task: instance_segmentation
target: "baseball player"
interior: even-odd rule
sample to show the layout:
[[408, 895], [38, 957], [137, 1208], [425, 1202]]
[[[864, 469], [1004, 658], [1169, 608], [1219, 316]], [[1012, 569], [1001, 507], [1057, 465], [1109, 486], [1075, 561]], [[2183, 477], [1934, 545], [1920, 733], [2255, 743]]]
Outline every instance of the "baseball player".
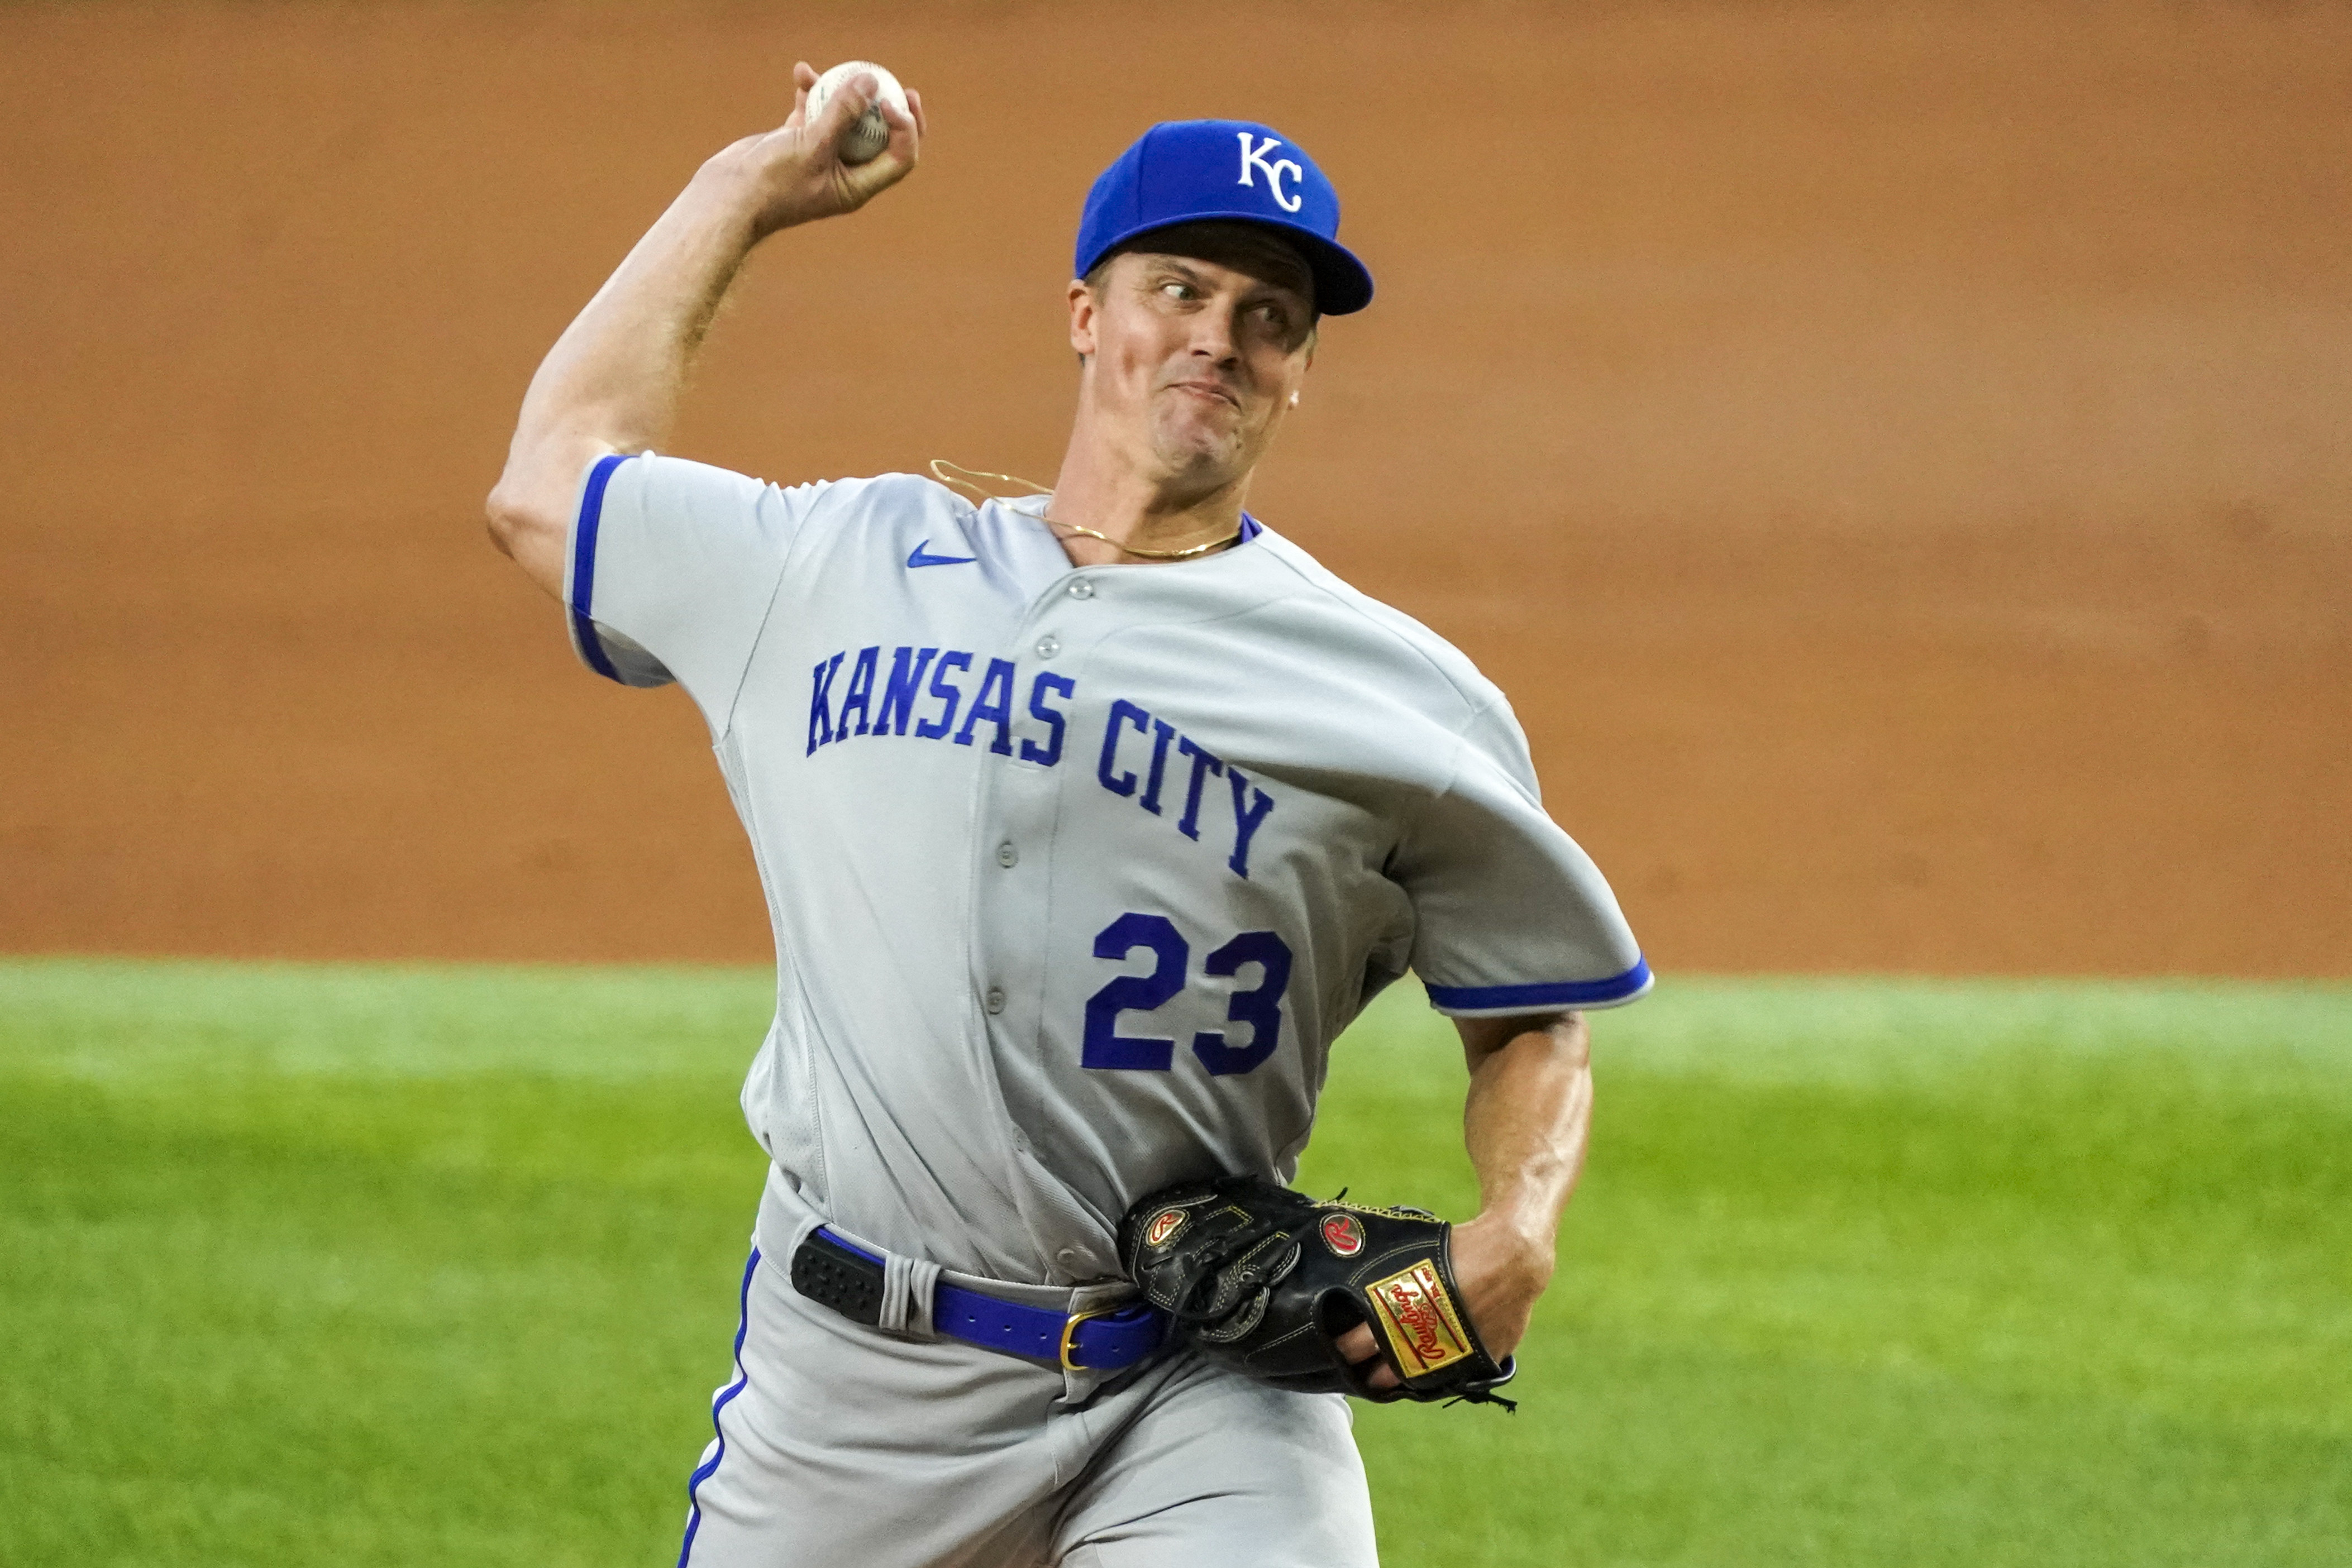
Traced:
[[[978, 501], [918, 474], [778, 486], [662, 455], [692, 352], [750, 249], [784, 229], [856, 211], [915, 169], [925, 117], [913, 93], [877, 158], [845, 165], [838, 148], [878, 89], [863, 77], [808, 117], [806, 64], [793, 116], [707, 162], [555, 345], [532, 382], [488, 512], [495, 540], [564, 607], [578, 657], [624, 685], [681, 685], [701, 709], [767, 894], [778, 954], [777, 1009], [741, 1098], [771, 1165], [743, 1280], [733, 1375], [713, 1400], [714, 1439], [693, 1472], [681, 1563], [711, 1567], [1247, 1564], [1356, 1568], [1376, 1562], [1370, 1509], [1343, 1393], [1386, 1398], [1496, 1384], [1552, 1271], [1556, 1224], [1581, 1165], [1591, 1090], [1580, 1013], [1641, 995], [1650, 975], [1601, 874], [1541, 809], [1525, 741], [1502, 695], [1444, 640], [1349, 587], [1243, 507], [1253, 471], [1307, 384], [1321, 320], [1365, 308], [1372, 279], [1338, 239], [1339, 199], [1307, 152], [1264, 124], [1198, 120], [1152, 126], [1096, 183], [1080, 216], [1066, 329], [1079, 361], [1070, 444], [1051, 493]], [[1394, 1254], [1382, 1226], [1418, 1221], [1283, 1193], [1311, 1130], [1330, 1044], [1373, 995], [1410, 968], [1459, 1028], [1470, 1071], [1465, 1127], [1483, 1207], [1419, 1259], [1288, 1305], [1285, 1344], [1327, 1370], [1285, 1379], [1256, 1355], [1276, 1275]], [[1238, 1240], [1210, 1257], [1171, 1250], [1217, 1236]]]

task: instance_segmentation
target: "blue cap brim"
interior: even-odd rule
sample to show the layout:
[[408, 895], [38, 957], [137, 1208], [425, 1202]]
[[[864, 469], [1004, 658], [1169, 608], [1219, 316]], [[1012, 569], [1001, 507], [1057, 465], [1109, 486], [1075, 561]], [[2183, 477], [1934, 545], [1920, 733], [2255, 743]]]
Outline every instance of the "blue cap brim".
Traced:
[[1109, 238], [1080, 269], [1081, 274], [1091, 271], [1108, 254], [1131, 241], [1159, 230], [1207, 222], [1237, 222], [1272, 230], [1295, 246], [1309, 267], [1315, 286], [1315, 308], [1319, 315], [1344, 315], [1362, 310], [1373, 298], [1373, 283], [1368, 269], [1350, 251], [1310, 229], [1269, 219], [1263, 211], [1192, 212], [1173, 222], [1150, 222]]

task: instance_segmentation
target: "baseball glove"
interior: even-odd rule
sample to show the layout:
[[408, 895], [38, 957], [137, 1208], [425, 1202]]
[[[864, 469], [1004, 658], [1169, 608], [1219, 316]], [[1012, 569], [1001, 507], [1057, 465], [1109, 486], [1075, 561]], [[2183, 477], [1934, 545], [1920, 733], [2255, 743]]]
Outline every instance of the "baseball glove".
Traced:
[[[1173, 1186], [1142, 1198], [1123, 1216], [1118, 1237], [1122, 1263], [1146, 1298], [1174, 1319], [1176, 1337], [1213, 1361], [1282, 1388], [1301, 1392], [1346, 1392], [1372, 1401], [1463, 1399], [1517, 1407], [1491, 1392], [1516, 1374], [1514, 1358], [1494, 1359], [1481, 1343], [1462, 1301], [1450, 1262], [1449, 1225], [1425, 1211], [1317, 1201], [1261, 1177], [1239, 1176]], [[1376, 1363], [1348, 1364], [1332, 1342], [1360, 1322], [1370, 1324], [1383, 1361], [1399, 1374], [1400, 1387], [1374, 1391], [1366, 1377]]]

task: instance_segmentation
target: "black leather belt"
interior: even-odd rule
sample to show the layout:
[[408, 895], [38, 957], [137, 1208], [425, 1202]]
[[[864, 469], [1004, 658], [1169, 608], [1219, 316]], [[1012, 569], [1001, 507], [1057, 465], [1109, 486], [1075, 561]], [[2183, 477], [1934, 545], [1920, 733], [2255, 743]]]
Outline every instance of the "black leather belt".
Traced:
[[[1165, 1313], [1140, 1301], [1097, 1311], [1067, 1313], [1001, 1298], [942, 1281], [935, 1284], [930, 1321], [940, 1333], [990, 1349], [1059, 1365], [1064, 1371], [1114, 1371], [1131, 1366], [1156, 1352], [1165, 1341], [1170, 1322]], [[885, 1260], [820, 1226], [796, 1249], [790, 1267], [791, 1281], [801, 1293], [858, 1322], [878, 1327], [884, 1293]]]

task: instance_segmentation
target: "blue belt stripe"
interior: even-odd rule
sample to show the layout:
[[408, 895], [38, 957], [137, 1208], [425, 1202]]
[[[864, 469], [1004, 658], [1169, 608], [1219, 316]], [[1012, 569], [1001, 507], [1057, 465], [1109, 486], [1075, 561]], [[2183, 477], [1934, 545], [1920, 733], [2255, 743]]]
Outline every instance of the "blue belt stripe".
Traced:
[[[1059, 1364], [1061, 1338], [1071, 1314], [1009, 1301], [941, 1281], [933, 1287], [932, 1319], [936, 1332], [983, 1347]], [[1159, 1349], [1169, 1327], [1165, 1316], [1147, 1302], [1139, 1302], [1081, 1322], [1074, 1337], [1075, 1364], [1084, 1370], [1112, 1371], [1130, 1366]], [[879, 1265], [886, 1260], [824, 1227], [821, 1232], [834, 1242]]]

